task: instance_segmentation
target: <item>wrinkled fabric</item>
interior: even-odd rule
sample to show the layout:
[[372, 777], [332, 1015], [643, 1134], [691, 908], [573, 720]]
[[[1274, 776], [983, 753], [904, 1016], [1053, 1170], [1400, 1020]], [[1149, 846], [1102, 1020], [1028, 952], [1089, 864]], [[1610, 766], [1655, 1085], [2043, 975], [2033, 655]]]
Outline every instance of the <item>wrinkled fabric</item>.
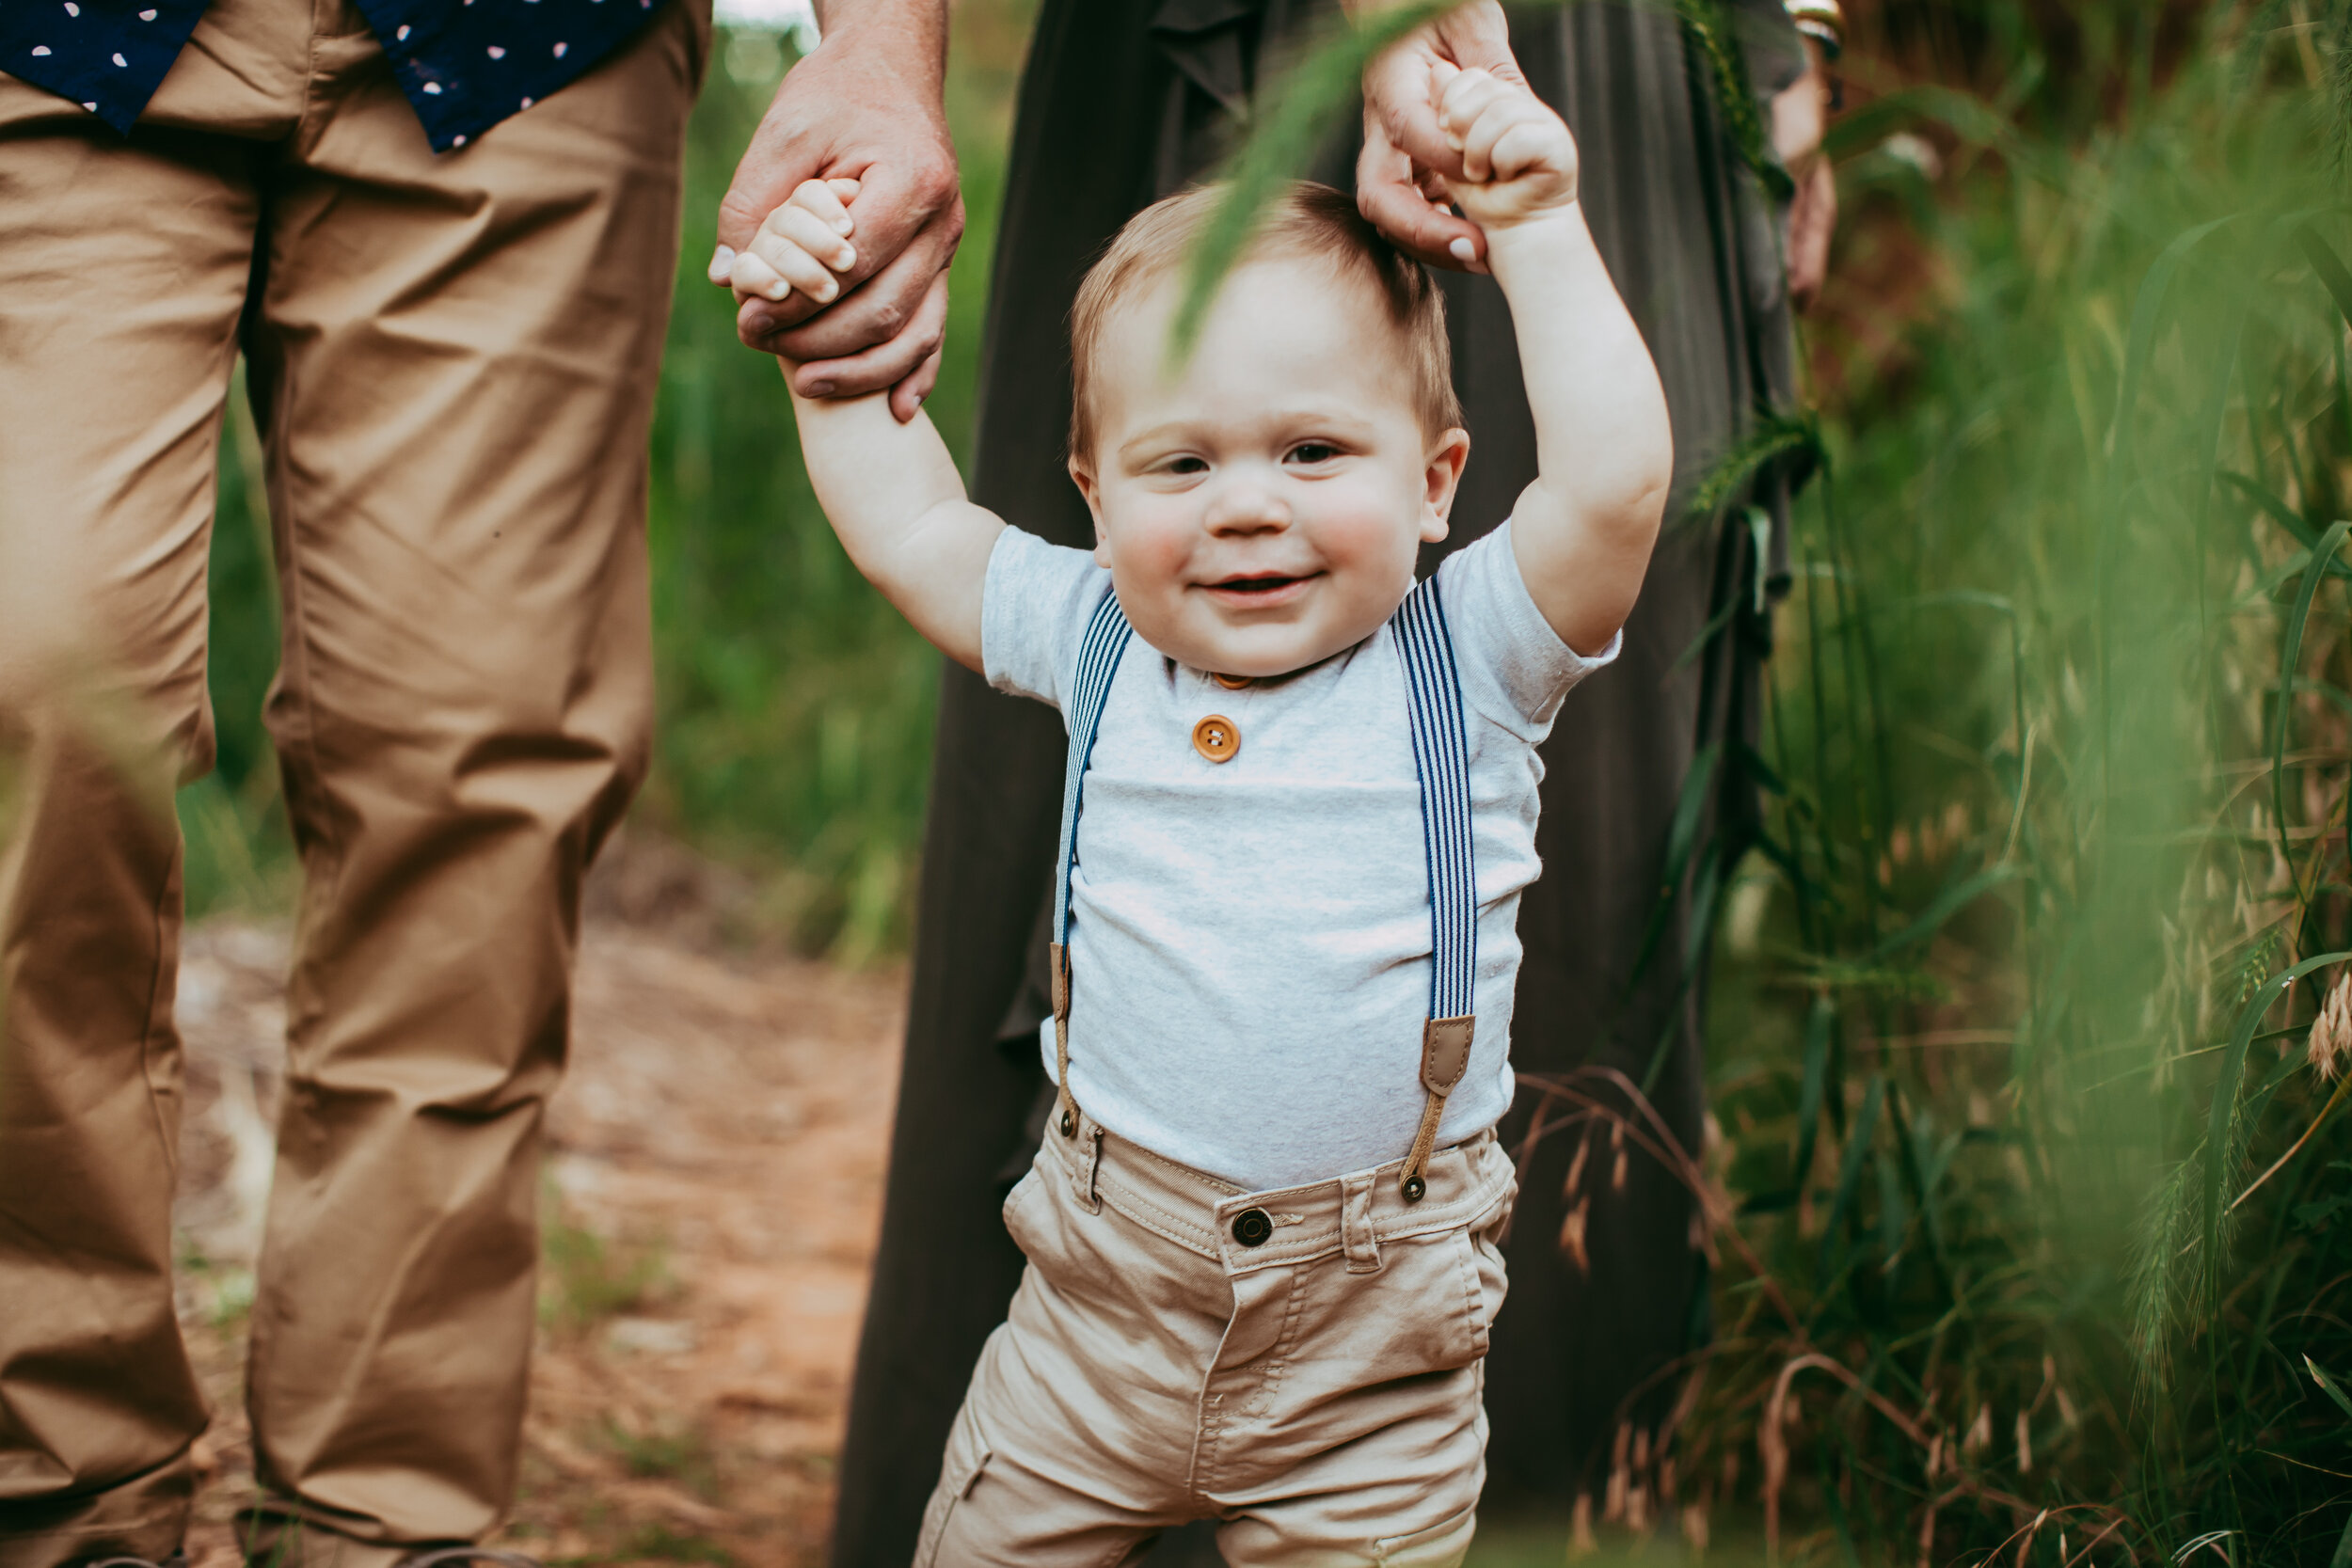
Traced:
[[1004, 1224], [1028, 1260], [1007, 1320], [988, 1339], [947, 1445], [913, 1560], [916, 1568], [1100, 1568], [1184, 1521], [1213, 1522], [1218, 1551], [1233, 1568], [1334, 1568], [1341, 1563], [1453, 1568], [1470, 1544], [1483, 1476], [1482, 1358], [1506, 1288], [1499, 1238], [1509, 1221], [1511, 1162], [1489, 1134], [1434, 1156], [1419, 1204], [1398, 1195], [1400, 1163], [1285, 1190], [1248, 1193], [1142, 1150], [1081, 1116], [1072, 1135], [1051, 1134], [1003, 1206]]
[[205, 684], [206, 577], [222, 419], [241, 342], [266, 462], [284, 649], [266, 713], [306, 880], [288, 989], [289, 1045], [279, 1148], [253, 1309], [249, 1399], [258, 1471], [278, 1506], [313, 1525], [288, 1568], [326, 1561], [325, 1544], [470, 1540], [493, 1526], [512, 1497], [532, 1331], [541, 1115], [563, 1065], [581, 876], [644, 769], [652, 703], [644, 519], [647, 436], [675, 258], [684, 126], [707, 50], [707, 9], [683, 4], [573, 91], [459, 163], [433, 157], [362, 20], [304, 0], [219, 0], [128, 142], [51, 94], [0, 81], [0, 562], [40, 582], [41, 615], [0, 617], [0, 812], [12, 810], [0, 877], [0, 1568], [122, 1553], [160, 1560], [180, 1544], [203, 1407], [173, 1320], [170, 1218], [182, 1067], [173, 1016], [183, 861], [169, 791], [210, 768], [214, 740]]
[[[591, 69], [645, 25], [660, 0], [358, 0], [391, 67], [392, 74], [437, 152], [459, 149], [498, 122], [543, 101]], [[214, 0], [14, 0], [0, 8], [0, 71], [59, 96], [126, 135], [160, 87]]]

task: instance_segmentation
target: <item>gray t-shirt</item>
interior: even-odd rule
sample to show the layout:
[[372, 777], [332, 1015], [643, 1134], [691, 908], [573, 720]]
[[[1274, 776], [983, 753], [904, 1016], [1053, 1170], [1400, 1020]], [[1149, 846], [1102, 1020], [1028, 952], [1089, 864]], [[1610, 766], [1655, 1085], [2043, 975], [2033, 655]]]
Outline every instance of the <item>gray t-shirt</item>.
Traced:
[[[1294, 1185], [1380, 1165], [1407, 1153], [1426, 1101], [1418, 1077], [1432, 952], [1427, 871], [1405, 673], [1390, 628], [1297, 673], [1232, 689], [1134, 640], [1105, 704], [1085, 785], [1071, 901], [1071, 1089], [1078, 1104], [1106, 1128], [1153, 1152], [1253, 1191]], [[1518, 569], [1507, 525], [1445, 560], [1438, 579], [1460, 674], [1468, 736], [1479, 919], [1474, 1052], [1441, 1121], [1440, 1148], [1493, 1126], [1513, 1098], [1507, 1042], [1521, 947], [1514, 928], [1519, 895], [1541, 869], [1534, 847], [1542, 765], [1536, 753], [1568, 689], [1617, 651], [1587, 660], [1565, 646], [1533, 602]], [[992, 686], [1064, 708], [1086, 625], [1109, 582], [1089, 555], [1008, 528], [992, 553], [984, 591], [982, 657]], [[1195, 724], [1213, 713], [1232, 721], [1240, 749], [1220, 764], [1194, 747]], [[1050, 1022], [1041, 1042], [1049, 1077], [1055, 1067]]]

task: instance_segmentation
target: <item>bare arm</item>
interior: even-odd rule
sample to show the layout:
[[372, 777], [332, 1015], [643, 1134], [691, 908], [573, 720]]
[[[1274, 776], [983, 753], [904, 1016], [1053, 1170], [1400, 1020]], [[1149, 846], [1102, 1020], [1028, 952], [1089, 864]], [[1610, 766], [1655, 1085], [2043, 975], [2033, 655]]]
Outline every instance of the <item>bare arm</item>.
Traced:
[[[969, 503], [959, 473], [930, 420], [917, 411], [902, 420], [892, 405], [895, 394], [878, 391], [852, 398], [808, 397], [800, 388], [794, 364], [782, 363], [807, 468], [820, 504], [855, 565], [933, 645], [975, 670], [981, 668], [981, 602], [989, 554], [1004, 526], [995, 516]], [[854, 214], [860, 182], [806, 180], [766, 217], [732, 264], [732, 283], [750, 298], [780, 304], [798, 298], [826, 303], [841, 295], [843, 277], [855, 272], [864, 233]]]
[[1576, 148], [1564, 123], [1521, 85], [1438, 67], [1440, 116], [1465, 172], [1448, 185], [1462, 213], [1484, 230], [1490, 265], [1511, 307], [1538, 448], [1538, 477], [1522, 494], [1511, 524], [1517, 562], [1534, 599], [1564, 641], [1579, 653], [1597, 654], [1619, 629], [1636, 599], [1660, 527], [1672, 474], [1672, 444], [1666, 406], [1653, 361], [1601, 261], [1577, 200]]
[[927, 415], [901, 424], [890, 411], [885, 393], [851, 399], [808, 399], [791, 394], [805, 463], [820, 504], [854, 564], [923, 636], [949, 657], [977, 671], [981, 669], [982, 594], [990, 554], [1005, 525], [997, 516], [967, 500], [960, 473]]

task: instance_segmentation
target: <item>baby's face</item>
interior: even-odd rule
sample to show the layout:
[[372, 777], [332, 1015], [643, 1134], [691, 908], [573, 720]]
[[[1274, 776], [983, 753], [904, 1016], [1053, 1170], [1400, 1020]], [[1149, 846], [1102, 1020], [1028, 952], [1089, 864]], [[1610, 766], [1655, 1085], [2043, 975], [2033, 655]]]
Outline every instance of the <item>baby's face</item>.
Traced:
[[1410, 371], [1372, 284], [1311, 261], [1278, 258], [1248, 263], [1230, 276], [1183, 371], [1167, 375], [1165, 347], [1181, 287], [1170, 277], [1106, 322], [1096, 354], [1094, 452], [1074, 457], [1071, 468], [1095, 515], [1097, 561], [1110, 568], [1121, 605], [1136, 631], [1157, 650], [1200, 671], [1270, 676], [1311, 665], [1363, 640], [1390, 617], [1410, 589], [1419, 544], [1440, 539], [1469, 444], [1465, 432], [1426, 433], [1412, 403]]

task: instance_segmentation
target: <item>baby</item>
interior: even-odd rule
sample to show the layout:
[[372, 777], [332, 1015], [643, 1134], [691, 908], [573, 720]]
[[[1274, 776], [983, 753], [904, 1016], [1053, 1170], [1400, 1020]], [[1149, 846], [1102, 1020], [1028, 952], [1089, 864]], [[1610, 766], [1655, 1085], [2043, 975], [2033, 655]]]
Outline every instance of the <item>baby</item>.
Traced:
[[[794, 404], [815, 490], [854, 562], [934, 644], [1004, 689], [1058, 706], [1071, 735], [1053, 933], [1055, 1110], [1042, 1149], [1003, 1211], [1029, 1262], [1008, 1321], [989, 1340], [954, 1428], [915, 1562], [1052, 1568], [1125, 1562], [1163, 1528], [1207, 1516], [1233, 1564], [1457, 1563], [1470, 1544], [1483, 1476], [1482, 1355], [1505, 1287], [1499, 1243], [1515, 1184], [1493, 1129], [1513, 1096], [1508, 1053], [1519, 894], [1534, 879], [1539, 745], [1569, 687], [1613, 657], [1658, 531], [1672, 467], [1666, 410], [1653, 365], [1597, 253], [1578, 204], [1576, 147], [1564, 123], [1522, 87], [1441, 67], [1439, 116], [1464, 164], [1449, 198], [1479, 228], [1513, 313], [1542, 468], [1508, 520], [1415, 586], [1419, 547], [1443, 538], [1470, 439], [1458, 425], [1440, 300], [1425, 272], [1387, 246], [1337, 191], [1299, 185], [1281, 198], [1211, 305], [1188, 356], [1169, 353], [1184, 256], [1222, 193], [1191, 190], [1140, 213], [1087, 277], [1073, 312], [1074, 403], [1069, 468], [1096, 522], [1092, 553], [1050, 546], [972, 504], [929, 420], [897, 423], [883, 397]], [[739, 291], [832, 299], [853, 259], [852, 182], [808, 183], [737, 262]]]

